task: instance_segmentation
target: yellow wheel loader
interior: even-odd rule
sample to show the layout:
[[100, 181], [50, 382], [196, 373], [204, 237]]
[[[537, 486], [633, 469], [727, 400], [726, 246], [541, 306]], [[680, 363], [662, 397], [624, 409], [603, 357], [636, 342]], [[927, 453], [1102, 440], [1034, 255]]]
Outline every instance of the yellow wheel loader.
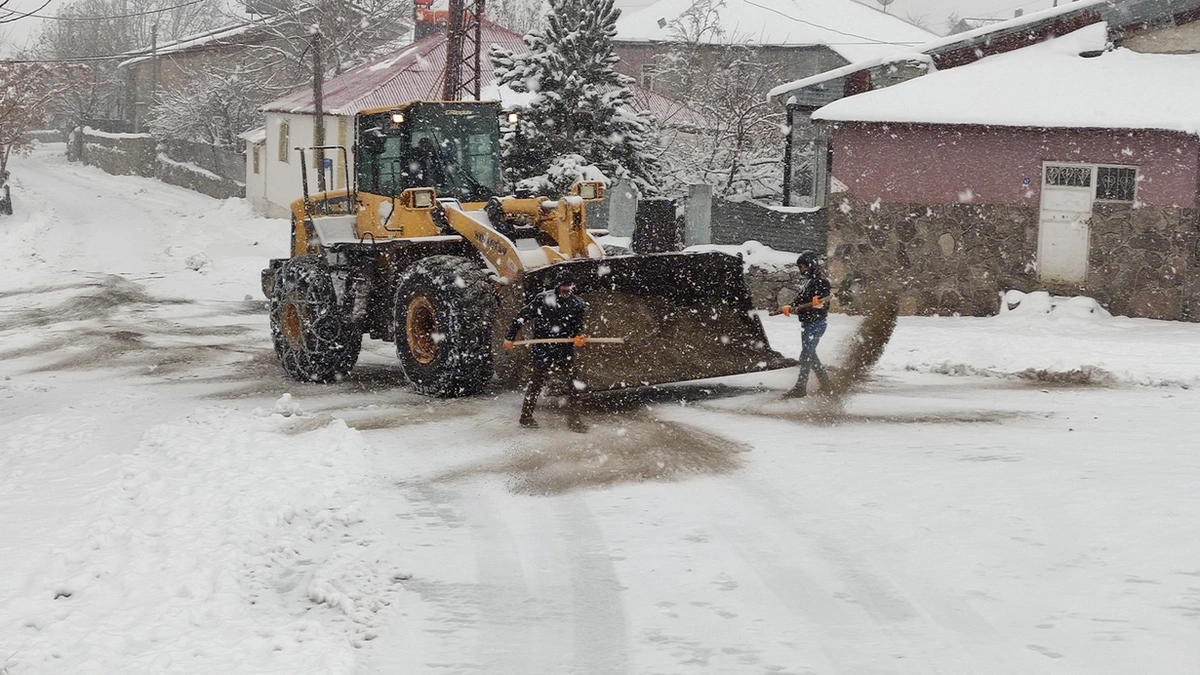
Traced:
[[[275, 348], [285, 373], [296, 380], [324, 382], [340, 379], [355, 366], [363, 336], [394, 342], [401, 368], [415, 390], [435, 397], [478, 394], [495, 379], [514, 384], [523, 360], [522, 351], [499, 349], [510, 319], [565, 266], [589, 308], [585, 326], [588, 335], [627, 338], [622, 346], [588, 346], [578, 350], [581, 374], [592, 392], [705, 378], [783, 367], [792, 363], [769, 348], [759, 319], [753, 315], [740, 258], [720, 253], [678, 253], [608, 256], [587, 227], [585, 204], [604, 198], [602, 182], [579, 182], [567, 197], [502, 196], [499, 139], [499, 102], [452, 102], [415, 102], [399, 107], [365, 111], [357, 116], [353, 176], [345, 172], [346, 189], [309, 194], [306, 174], [303, 197], [292, 204], [291, 258], [272, 260], [262, 274]], [[344, 148], [330, 146], [319, 150], [346, 153]]]

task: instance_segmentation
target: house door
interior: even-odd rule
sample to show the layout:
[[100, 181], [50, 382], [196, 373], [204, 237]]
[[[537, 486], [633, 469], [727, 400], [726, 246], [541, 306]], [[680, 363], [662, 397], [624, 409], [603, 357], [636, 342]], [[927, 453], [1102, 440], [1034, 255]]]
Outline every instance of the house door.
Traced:
[[1045, 164], [1043, 168], [1038, 245], [1038, 277], [1042, 282], [1081, 283], [1086, 280], [1089, 250], [1089, 227], [1094, 196], [1094, 166]]

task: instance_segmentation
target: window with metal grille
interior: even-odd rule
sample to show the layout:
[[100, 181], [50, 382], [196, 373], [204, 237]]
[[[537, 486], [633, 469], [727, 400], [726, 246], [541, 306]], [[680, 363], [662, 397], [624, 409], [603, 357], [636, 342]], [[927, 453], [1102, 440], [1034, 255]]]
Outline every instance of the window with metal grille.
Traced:
[[1098, 166], [1097, 170], [1096, 185], [1096, 199], [1104, 201], [1114, 201], [1131, 202], [1135, 201], [1137, 178], [1137, 168], [1127, 167]]
[[1074, 187], [1091, 187], [1092, 171], [1092, 166], [1077, 166], [1049, 165], [1045, 168], [1045, 185], [1051, 186]]

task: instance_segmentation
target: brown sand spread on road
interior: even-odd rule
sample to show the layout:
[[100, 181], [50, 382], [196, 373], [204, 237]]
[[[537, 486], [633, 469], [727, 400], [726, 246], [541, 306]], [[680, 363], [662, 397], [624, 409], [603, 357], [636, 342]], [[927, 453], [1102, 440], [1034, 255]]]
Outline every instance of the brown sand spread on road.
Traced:
[[741, 466], [739, 454], [747, 450], [746, 446], [719, 435], [709, 433], [685, 424], [648, 418], [639, 415], [631, 418], [609, 418], [593, 426], [589, 434], [582, 435], [548, 427], [521, 435], [504, 457], [492, 461], [461, 468], [439, 476], [436, 480], [451, 480], [486, 474], [500, 474], [508, 477], [510, 490], [519, 494], [552, 495], [578, 489], [598, 488], [621, 483], [677, 480], [692, 475], [728, 474]]

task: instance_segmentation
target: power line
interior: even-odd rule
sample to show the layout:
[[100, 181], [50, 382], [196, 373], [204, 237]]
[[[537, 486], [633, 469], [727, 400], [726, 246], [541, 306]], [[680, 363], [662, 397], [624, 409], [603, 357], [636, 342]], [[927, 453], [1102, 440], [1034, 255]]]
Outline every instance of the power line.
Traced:
[[[26, 59], [0, 59], [0, 64], [63, 63], [86, 63], [118, 60], [122, 61], [155, 56], [155, 53], [148, 50], [137, 52], [127, 52], [119, 54], [70, 57], [61, 57]], [[157, 53], [157, 58], [169, 58], [177, 54], [193, 54], [199, 52], [217, 51], [234, 47], [259, 47], [263, 45], [247, 45], [239, 43], [216, 43], [218, 44], [203, 45], [181, 50], [164, 51], [160, 49]]]
[[77, 16], [47, 15], [37, 14], [37, 10], [27, 13], [14, 10], [2, 10], [9, 13], [4, 18], [0, 18], [0, 22], [22, 18], [36, 18], [46, 20], [69, 21], [107, 21], [115, 19], [140, 17], [172, 11], [203, 3], [211, 0], [190, 0], [180, 4], [168, 7], [133, 13], [101, 16]]
[[[8, 24], [20, 20], [24, 16], [15, 16], [14, 10], [5, 10], [11, 13], [3, 18], [0, 18], [0, 24]], [[43, 9], [50, 4], [51, 0], [44, 0], [46, 1], [33, 12], [37, 12]], [[8, 2], [4, 0], [0, 2], [0, 8]]]
[[820, 29], [866, 41], [867, 44], [895, 45], [905, 46], [921, 44], [917, 42], [890, 42], [848, 32], [822, 25], [793, 16], [774, 8], [762, 5], [757, 3], [752, 0], [742, 0], [747, 4], [773, 13], [793, 21], [801, 23]]

